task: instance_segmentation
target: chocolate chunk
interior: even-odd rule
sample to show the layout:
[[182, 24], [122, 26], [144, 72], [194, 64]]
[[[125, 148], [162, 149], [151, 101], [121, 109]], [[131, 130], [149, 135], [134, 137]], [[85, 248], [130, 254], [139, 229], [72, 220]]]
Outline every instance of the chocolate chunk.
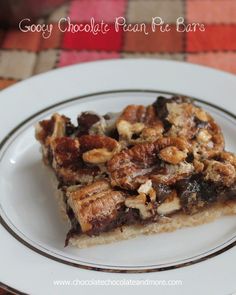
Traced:
[[201, 174], [198, 174], [186, 179], [179, 181], [176, 185], [181, 201], [183, 210], [187, 213], [190, 214], [198, 212], [202, 208], [217, 201], [219, 198], [219, 190], [218, 186], [214, 183], [210, 181], [206, 181]]
[[89, 133], [89, 130], [93, 124], [94, 124], [100, 120], [99, 116], [93, 113], [89, 112], [84, 112], [77, 118], [78, 124], [78, 131], [77, 136], [86, 135]]
[[156, 192], [158, 202], [162, 203], [165, 199], [172, 191], [171, 187], [167, 185], [161, 184], [159, 184], [153, 183], [153, 188]]
[[155, 106], [156, 113], [161, 120], [165, 120], [167, 117], [168, 116], [168, 112], [166, 104], [171, 101], [169, 100], [171, 99], [164, 98], [166, 97], [159, 96], [155, 102], [153, 104], [154, 108]]

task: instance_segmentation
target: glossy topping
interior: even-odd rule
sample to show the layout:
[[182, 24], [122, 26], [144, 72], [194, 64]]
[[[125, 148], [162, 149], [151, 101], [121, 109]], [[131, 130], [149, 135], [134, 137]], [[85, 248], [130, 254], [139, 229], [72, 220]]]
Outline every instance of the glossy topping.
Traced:
[[186, 176], [193, 171], [193, 166], [185, 161], [190, 148], [187, 141], [180, 138], [164, 137], [151, 143], [145, 143], [137, 145], [129, 149], [126, 149], [117, 154], [112, 157], [107, 166], [109, 174], [111, 178], [112, 184], [128, 189], [136, 189], [143, 183], [150, 179], [157, 183], [166, 183], [164, 184], [174, 183], [178, 180]]

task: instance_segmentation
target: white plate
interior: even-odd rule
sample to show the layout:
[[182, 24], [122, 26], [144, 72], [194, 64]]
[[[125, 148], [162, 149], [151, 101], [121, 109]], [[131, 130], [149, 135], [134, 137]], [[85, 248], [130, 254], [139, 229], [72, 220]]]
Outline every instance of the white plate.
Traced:
[[[236, 80], [234, 76], [202, 67], [176, 62], [137, 60], [125, 60], [90, 63], [66, 68], [37, 76], [1, 92], [0, 97], [0, 112], [1, 122], [4, 127], [0, 131], [2, 143], [0, 147], [0, 212], [3, 225], [0, 229], [1, 245], [0, 260], [4, 267], [0, 274], [0, 279], [2, 283], [23, 292], [38, 294], [73, 293], [83, 290], [88, 295], [100, 287], [104, 294], [112, 292], [119, 294], [119, 288], [114, 286], [107, 287], [55, 286], [53, 282], [57, 280], [118, 279], [129, 279], [182, 280], [183, 286], [132, 286], [132, 293], [142, 294], [146, 289], [150, 293], [159, 290], [163, 293], [186, 294], [212, 293], [217, 294], [231, 294], [236, 288], [233, 274], [236, 268], [232, 262], [236, 257], [235, 245], [236, 241], [236, 217], [226, 217], [210, 224], [163, 234], [137, 238], [132, 240], [80, 250], [70, 247], [64, 248], [64, 240], [68, 227], [60, 219], [47, 171], [42, 165], [38, 145], [34, 138], [34, 123], [57, 111], [74, 118], [83, 110], [95, 110], [101, 114], [111, 111], [118, 111], [129, 103], [147, 104], [153, 101], [157, 95], [163, 92], [185, 94], [201, 99], [198, 103], [211, 113], [222, 128], [226, 138], [227, 148], [236, 152], [235, 128], [236, 124], [236, 106], [232, 104], [236, 87]], [[225, 275], [225, 284], [219, 281]], [[124, 290], [130, 286], [123, 286]]]

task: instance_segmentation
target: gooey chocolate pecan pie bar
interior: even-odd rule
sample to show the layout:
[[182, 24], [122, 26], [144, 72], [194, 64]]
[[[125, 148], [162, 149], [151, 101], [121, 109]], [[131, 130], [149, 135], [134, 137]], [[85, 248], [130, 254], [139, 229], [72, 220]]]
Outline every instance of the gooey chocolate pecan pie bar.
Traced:
[[232, 153], [225, 151], [224, 140], [221, 130], [212, 117], [190, 99], [182, 96], [175, 96], [171, 98], [160, 97], [151, 105], [129, 105], [119, 113], [109, 113], [103, 116], [90, 112], [84, 112], [78, 116], [76, 125], [72, 124], [71, 120], [63, 115], [55, 114], [48, 120], [40, 121], [36, 127], [36, 138], [41, 144], [44, 163], [50, 167], [56, 177], [58, 186], [58, 192], [62, 197], [64, 212], [70, 224], [71, 228], [67, 235], [65, 245], [69, 243], [78, 247], [85, 247], [97, 244], [102, 244], [133, 237], [137, 235], [170, 231], [186, 226], [192, 226], [209, 222], [223, 215], [236, 213], [236, 156]]

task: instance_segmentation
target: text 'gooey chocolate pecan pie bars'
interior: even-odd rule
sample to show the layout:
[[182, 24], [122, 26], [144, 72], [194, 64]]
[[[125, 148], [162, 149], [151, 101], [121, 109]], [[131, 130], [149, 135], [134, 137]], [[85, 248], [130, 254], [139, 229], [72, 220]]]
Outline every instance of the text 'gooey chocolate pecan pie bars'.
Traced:
[[65, 244], [69, 243], [80, 248], [98, 244], [108, 243], [137, 236], [137, 235], [172, 231], [181, 227], [192, 226], [209, 222], [224, 215], [236, 213], [236, 156], [232, 153], [225, 151], [223, 135], [219, 127], [211, 116], [187, 97], [175, 96], [167, 98], [161, 96], [151, 105], [129, 105], [119, 113], [109, 113], [103, 116], [90, 112], [84, 112], [78, 116], [76, 126], [72, 124], [70, 118], [54, 113], [50, 119], [39, 122], [36, 127], [36, 138], [41, 144], [44, 163], [52, 169], [57, 181], [57, 193], [61, 197], [64, 213], [70, 224], [71, 228], [66, 237]]

